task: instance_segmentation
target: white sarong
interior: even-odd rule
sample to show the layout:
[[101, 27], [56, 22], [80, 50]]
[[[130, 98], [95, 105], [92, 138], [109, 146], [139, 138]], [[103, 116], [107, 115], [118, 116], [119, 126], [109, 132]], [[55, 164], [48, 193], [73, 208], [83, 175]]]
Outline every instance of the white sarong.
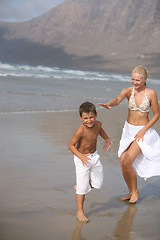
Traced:
[[[140, 148], [141, 148], [141, 152], [133, 162], [133, 166], [137, 174], [141, 177], [145, 179], [150, 178], [148, 177], [156, 176], [160, 175], [160, 137], [156, 131], [152, 128], [151, 128], [146, 131], [142, 142], [142, 138], [137, 142]], [[123, 129], [118, 152], [118, 156], [120, 157], [121, 155], [129, 146], [135, 139], [134, 138], [138, 131], [144, 127], [142, 126], [135, 126], [130, 124], [126, 121]]]

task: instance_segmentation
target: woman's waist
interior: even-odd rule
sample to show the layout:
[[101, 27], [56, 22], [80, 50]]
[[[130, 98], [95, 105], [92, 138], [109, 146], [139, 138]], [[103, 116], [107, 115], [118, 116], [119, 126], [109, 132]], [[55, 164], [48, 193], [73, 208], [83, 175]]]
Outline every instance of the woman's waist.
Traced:
[[149, 121], [148, 115], [144, 114], [139, 114], [140, 113], [136, 114], [129, 114], [127, 120], [128, 123], [132, 125], [138, 126], [142, 126], [146, 125]]
[[131, 137], [135, 136], [137, 132], [141, 130], [144, 126], [145, 125], [136, 125], [129, 123], [127, 122], [129, 121], [125, 121], [124, 128], [123, 126], [123, 131], [127, 133], [129, 138], [130, 135]]
[[125, 120], [131, 125], [138, 126], [144, 126], [149, 122], [147, 121], [143, 121], [145, 122], [141, 121], [137, 121], [127, 120], [129, 119]]

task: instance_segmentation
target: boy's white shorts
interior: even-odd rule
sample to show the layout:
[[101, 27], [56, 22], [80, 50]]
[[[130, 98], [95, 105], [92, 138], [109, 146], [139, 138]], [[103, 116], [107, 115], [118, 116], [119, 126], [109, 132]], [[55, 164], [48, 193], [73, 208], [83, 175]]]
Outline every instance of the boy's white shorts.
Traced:
[[97, 152], [96, 150], [95, 152], [87, 156], [92, 160], [86, 165], [88, 166], [83, 166], [81, 159], [79, 159], [75, 154], [74, 156], [74, 160], [76, 172], [76, 182], [77, 186], [76, 190], [76, 194], [83, 195], [87, 193], [91, 190], [91, 186], [98, 189], [101, 188], [103, 181], [103, 167], [100, 161], [100, 157]]

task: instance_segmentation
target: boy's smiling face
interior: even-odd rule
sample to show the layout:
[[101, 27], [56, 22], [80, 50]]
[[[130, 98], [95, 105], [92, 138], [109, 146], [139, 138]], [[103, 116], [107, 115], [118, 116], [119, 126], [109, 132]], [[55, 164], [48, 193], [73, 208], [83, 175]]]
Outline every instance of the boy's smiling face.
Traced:
[[96, 115], [92, 112], [87, 113], [83, 112], [82, 115], [82, 117], [80, 117], [83, 122], [83, 124], [85, 127], [92, 128], [94, 125], [95, 124], [97, 115]]

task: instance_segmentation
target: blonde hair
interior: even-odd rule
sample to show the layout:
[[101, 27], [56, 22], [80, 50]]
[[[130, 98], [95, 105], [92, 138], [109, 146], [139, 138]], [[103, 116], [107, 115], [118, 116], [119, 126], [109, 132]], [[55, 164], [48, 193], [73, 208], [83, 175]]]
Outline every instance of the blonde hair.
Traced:
[[141, 75], [144, 80], [146, 80], [148, 75], [146, 68], [141, 66], [139, 66], [135, 67], [132, 71], [131, 74], [136, 73]]

